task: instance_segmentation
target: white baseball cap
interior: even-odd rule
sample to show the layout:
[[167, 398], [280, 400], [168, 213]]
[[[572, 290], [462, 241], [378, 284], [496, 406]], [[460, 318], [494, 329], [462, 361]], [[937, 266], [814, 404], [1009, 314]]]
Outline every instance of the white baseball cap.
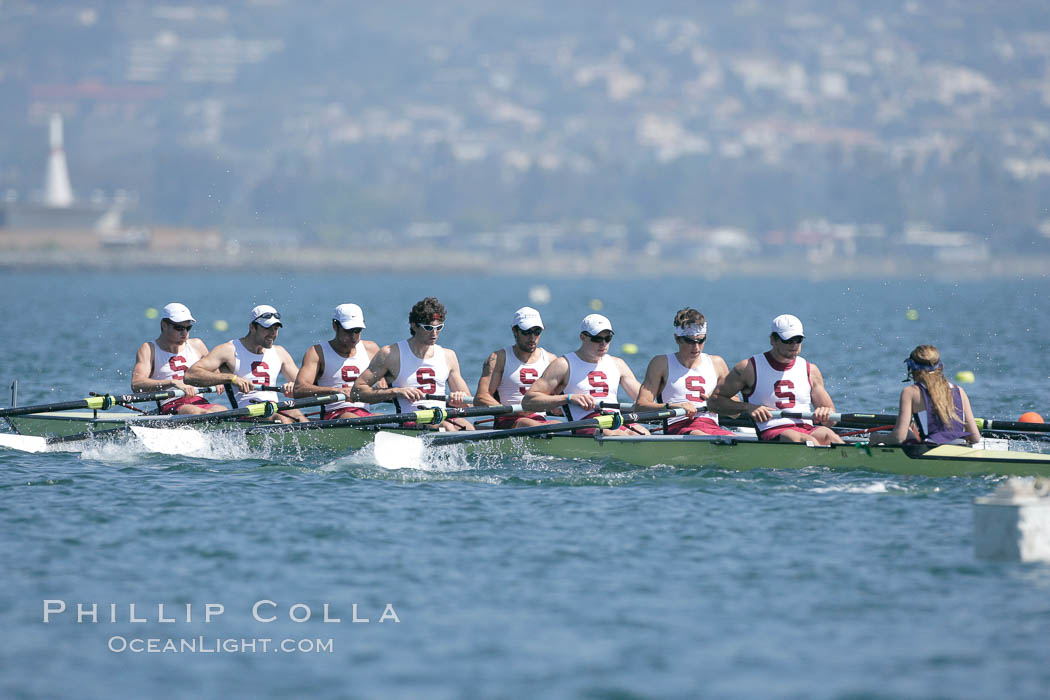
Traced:
[[178, 323], [186, 321], [196, 322], [187, 306], [176, 302], [172, 302], [163, 307], [162, 314], [162, 319], [167, 319], [174, 323]]
[[789, 314], [783, 314], [772, 320], [771, 332], [776, 334], [783, 340], [787, 340], [793, 337], [800, 336], [804, 336], [802, 322], [796, 316]]
[[584, 317], [581, 323], [581, 331], [593, 336], [604, 330], [612, 331], [612, 325], [608, 318], [600, 314], [591, 314]]
[[[262, 304], [254, 307], [250, 313], [251, 323], [256, 323], [265, 328], [269, 328], [275, 324], [283, 326], [280, 315], [273, 306]], [[267, 318], [260, 318], [267, 315], [270, 316]]]
[[514, 325], [523, 330], [528, 330], [535, 327], [544, 328], [544, 324], [538, 311], [531, 307], [526, 306], [519, 309], [515, 312], [514, 319]]
[[339, 322], [342, 327], [347, 330], [355, 328], [366, 328], [361, 307], [353, 303], [346, 303], [336, 306], [333, 315], [333, 320]]

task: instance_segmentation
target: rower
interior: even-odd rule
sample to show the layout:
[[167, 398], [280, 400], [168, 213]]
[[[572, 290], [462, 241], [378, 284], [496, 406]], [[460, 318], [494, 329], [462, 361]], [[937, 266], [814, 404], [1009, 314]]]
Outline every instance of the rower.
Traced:
[[[331, 323], [334, 333], [333, 339], [310, 346], [304, 355], [301, 368], [294, 382], [293, 396], [298, 398], [331, 393], [333, 387], [346, 389], [348, 397], [355, 381], [368, 366], [371, 359], [380, 349], [375, 342], [361, 339], [361, 333], [366, 327], [361, 306], [351, 303], [344, 303], [335, 307]], [[364, 402], [340, 401], [322, 406], [322, 418], [328, 419], [374, 415], [368, 411]]]
[[[522, 405], [524, 411], [550, 411], [563, 406], [569, 421], [590, 418], [601, 414], [599, 402], [618, 403], [618, 390], [622, 386], [631, 399], [637, 399], [640, 385], [629, 367], [623, 359], [607, 354], [614, 334], [610, 320], [601, 314], [590, 314], [583, 319], [579, 336], [581, 343], [577, 350], [553, 361], [539, 379], [534, 382], [523, 398]], [[650, 434], [641, 424], [629, 424], [617, 429], [605, 429], [603, 435]], [[594, 434], [594, 429], [582, 429], [577, 434]]]
[[[256, 305], [250, 312], [250, 321], [247, 334], [241, 338], [231, 340], [216, 347], [191, 367], [186, 374], [185, 381], [196, 386], [208, 386], [216, 384], [232, 384], [235, 404], [242, 406], [251, 403], [278, 401], [277, 392], [258, 388], [276, 385], [279, 376], [283, 374], [287, 381], [282, 385], [282, 394], [293, 397], [294, 382], [299, 370], [291, 356], [284, 347], [274, 344], [283, 325], [280, 314], [272, 305]], [[308, 420], [299, 409], [286, 409], [275, 414], [276, 421], [283, 423], [304, 422]]]
[[[438, 345], [437, 340], [445, 324], [446, 310], [436, 297], [428, 297], [413, 305], [408, 318], [410, 335], [408, 339], [381, 348], [372, 359], [370, 365], [354, 382], [354, 391], [357, 399], [367, 403], [394, 402], [398, 414], [433, 407], [445, 407], [445, 399], [426, 399], [426, 395], [445, 396], [446, 387], [452, 389], [447, 404], [453, 407], [464, 407], [469, 396], [469, 388], [461, 374], [457, 354], [452, 350]], [[443, 421], [438, 427], [447, 430], [474, 430], [474, 425], [462, 417]]]
[[[760, 440], [776, 440], [790, 442], [815, 442], [820, 445], [844, 443], [842, 439], [831, 429], [834, 404], [824, 385], [823, 378], [817, 366], [799, 355], [804, 337], [802, 321], [790, 314], [783, 314], [773, 320], [769, 339], [771, 350], [739, 362], [719, 384], [709, 398], [707, 407], [721, 414], [747, 413], [755, 421]], [[806, 412], [812, 410], [814, 420], [823, 425], [814, 425], [810, 419], [773, 418], [773, 409]], [[739, 391], [744, 398], [744, 402], [734, 399]]]
[[160, 404], [160, 414], [192, 414], [211, 413], [226, 410], [223, 406], [210, 403], [197, 393], [197, 389], [183, 381], [188, 368], [209, 352], [203, 340], [189, 336], [195, 321], [188, 307], [178, 302], [172, 302], [163, 307], [160, 322], [160, 333], [155, 340], [144, 342], [138, 350], [132, 372], [131, 387], [134, 392], [160, 391], [171, 387], [185, 392], [183, 397], [170, 399]]
[[[539, 345], [539, 340], [544, 328], [541, 316], [535, 308], [525, 306], [515, 312], [511, 329], [515, 344], [493, 352], [484, 363], [481, 376], [474, 397], [474, 405], [479, 406], [520, 405], [523, 397], [530, 387], [543, 373], [555, 357]], [[543, 413], [533, 412], [496, 416], [493, 423], [495, 429], [517, 428], [543, 424], [549, 422]]]
[[675, 435], [733, 435], [718, 424], [718, 413], [706, 410], [708, 396], [728, 373], [728, 368], [722, 356], [703, 353], [707, 335], [707, 322], [703, 314], [694, 308], [684, 308], [675, 315], [673, 325], [677, 351], [656, 356], [650, 361], [635, 404], [635, 411], [649, 411], [664, 408], [681, 408], [687, 411], [687, 416], [669, 420], [664, 434]]
[[[967, 394], [962, 388], [948, 381], [943, 374], [943, 366], [938, 349], [932, 345], [918, 345], [905, 361], [909, 375], [904, 381], [915, 382], [901, 391], [897, 421], [891, 434], [883, 439], [873, 438], [872, 442], [890, 444], [912, 443], [920, 441], [930, 444], [941, 444], [962, 441], [973, 444], [979, 442], [981, 437], [975, 421]], [[909, 435], [909, 430], [913, 422], [913, 416], [920, 440]]]

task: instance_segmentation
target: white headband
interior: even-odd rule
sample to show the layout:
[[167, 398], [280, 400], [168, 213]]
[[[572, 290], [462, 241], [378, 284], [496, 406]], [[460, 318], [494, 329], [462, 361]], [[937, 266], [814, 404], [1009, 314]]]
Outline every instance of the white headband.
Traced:
[[682, 327], [675, 326], [675, 335], [679, 337], [685, 337], [702, 336], [706, 337], [707, 333], [707, 324], [704, 323], [700, 325], [689, 325]]

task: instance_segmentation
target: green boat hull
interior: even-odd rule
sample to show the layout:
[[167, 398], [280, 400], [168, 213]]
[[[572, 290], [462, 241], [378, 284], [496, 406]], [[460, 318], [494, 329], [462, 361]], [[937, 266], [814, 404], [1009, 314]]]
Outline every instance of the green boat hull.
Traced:
[[[828, 468], [938, 477], [989, 474], [1028, 476], [1050, 476], [1050, 454], [992, 449], [976, 449], [962, 445], [891, 447], [870, 447], [863, 443], [823, 447], [800, 444], [686, 436], [592, 437], [564, 435], [530, 437], [468, 443], [452, 448], [431, 448], [437, 450], [462, 449], [472, 454], [512, 460], [526, 454], [563, 459], [616, 462], [641, 467], [667, 466], [689, 468], [712, 467], [731, 470]], [[345, 427], [305, 430], [275, 426], [249, 428], [243, 435], [248, 447], [273, 452], [297, 452], [319, 450], [332, 453], [344, 453], [367, 447], [373, 440], [376, 430]], [[419, 436], [427, 431], [393, 430], [400, 434]]]
[[[611, 461], [641, 467], [667, 466], [689, 468], [713, 467], [730, 470], [828, 468], [938, 477], [984, 474], [1031, 476], [1050, 476], [1050, 454], [992, 449], [975, 449], [961, 445], [897, 447], [870, 447], [862, 443], [840, 446], [818, 447], [799, 444], [691, 436], [592, 437], [555, 435], [463, 444], [468, 452], [506, 459], [528, 454], [555, 458], [594, 461]], [[370, 445], [376, 432], [373, 428], [297, 426], [250, 425], [240, 421], [199, 425], [212, 440], [226, 440], [267, 454], [348, 453]], [[90, 411], [9, 417], [8, 421], [21, 435], [64, 436], [91, 430], [102, 430], [147, 420], [135, 414], [102, 414], [95, 418]], [[417, 436], [428, 432], [399, 429], [398, 433]]]

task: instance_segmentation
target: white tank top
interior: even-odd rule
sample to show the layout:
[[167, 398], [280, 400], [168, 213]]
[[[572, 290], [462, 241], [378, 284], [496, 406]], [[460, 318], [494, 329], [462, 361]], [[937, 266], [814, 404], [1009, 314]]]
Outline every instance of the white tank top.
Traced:
[[[324, 371], [315, 383], [319, 386], [338, 388], [348, 388], [353, 386], [355, 380], [369, 366], [370, 358], [365, 348], [364, 342], [359, 341], [348, 357], [344, 357], [333, 349], [330, 341], [322, 341], [319, 345], [323, 351]], [[362, 402], [341, 401], [325, 404], [324, 413], [328, 413], [349, 407], [365, 408], [366, 404]]]
[[[565, 355], [569, 365], [569, 375], [564, 394], [578, 394], [585, 393], [590, 395], [596, 403], [606, 402], [611, 403], [618, 403], [618, 390], [620, 382], [620, 372], [613, 358], [608, 355], [603, 356], [597, 363], [588, 363], [579, 358], [580, 357], [575, 352]], [[583, 416], [572, 416], [573, 407], [571, 403], [565, 407], [571, 420], [579, 419]], [[578, 413], [580, 408], [575, 407]]]
[[[678, 359], [675, 353], [667, 353], [667, 378], [662, 393], [662, 400], [667, 403], [691, 403], [699, 409], [695, 417], [709, 418], [717, 424], [718, 414], [699, 410], [706, 408], [707, 398], [713, 391], [717, 384], [717, 374], [714, 364], [709, 355], [702, 353], [699, 366], [695, 368], [686, 368]], [[673, 423], [688, 419], [684, 417], [667, 421]]]
[[[796, 357], [790, 365], [773, 365], [769, 357], [769, 352], [751, 357], [750, 362], [755, 371], [755, 384], [751, 393], [744, 396], [746, 403], [766, 406], [770, 408], [803, 412], [812, 410], [808, 362], [801, 356]], [[756, 423], [759, 431], [783, 425], [801, 424], [812, 425], [812, 420], [805, 419], [776, 418], [766, 422]]]
[[551, 362], [551, 356], [545, 351], [541, 350], [539, 359], [532, 363], [524, 363], [518, 359], [513, 350], [513, 346], [504, 347], [506, 358], [501, 380], [497, 389], [501, 404], [505, 406], [516, 406], [521, 404], [523, 396], [534, 382], [540, 377]]
[[[188, 341], [181, 346], [177, 353], [170, 353], [161, 349], [155, 342], [150, 341], [154, 351], [152, 372], [149, 378], [168, 382], [175, 380], [182, 381], [188, 368], [198, 361], [200, 357], [192, 345]], [[162, 405], [177, 400], [173, 398], [162, 403]]]
[[[407, 341], [398, 342], [400, 361], [400, 367], [398, 375], [394, 380], [392, 387], [415, 387], [427, 394], [444, 396], [446, 392], [446, 382], [450, 373], [444, 349], [439, 345], [434, 345], [430, 357], [423, 359], [417, 357], [410, 348]], [[394, 402], [397, 412], [406, 412], [434, 406], [445, 407], [445, 400], [423, 400], [416, 402], [408, 402], [396, 396]]]
[[[254, 386], [277, 386], [282, 366], [281, 358], [273, 347], [264, 350], [262, 354], [251, 353], [243, 345], [239, 339], [234, 339], [232, 343], [235, 351], [235, 364], [233, 373], [240, 377], [247, 378]], [[276, 391], [262, 391], [254, 390], [246, 393], [242, 393], [234, 387], [234, 397], [237, 404], [242, 407], [249, 403], [256, 402], [278, 401], [279, 397]]]

